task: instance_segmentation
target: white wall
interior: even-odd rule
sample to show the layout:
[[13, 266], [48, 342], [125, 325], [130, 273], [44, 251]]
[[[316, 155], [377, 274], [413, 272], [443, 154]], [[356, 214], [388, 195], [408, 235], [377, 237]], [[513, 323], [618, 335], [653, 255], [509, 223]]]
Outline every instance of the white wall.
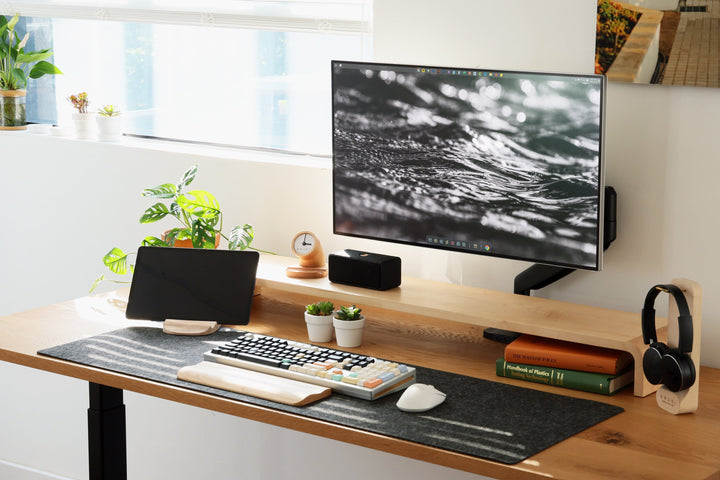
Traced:
[[491, 69], [591, 72], [594, 67], [596, 2], [592, 0], [505, 0], [501, 2], [462, 0], [377, 0], [374, 5], [374, 56], [376, 60], [426, 65]]
[[[99, 260], [113, 244], [130, 249], [144, 236], [157, 233], [153, 226], [140, 226], [136, 219], [148, 204], [138, 193], [145, 187], [175, 179], [192, 163], [201, 164], [196, 186], [216, 193], [230, 223], [254, 223], [257, 232], [256, 245], [289, 256], [291, 234], [306, 228], [318, 233], [327, 251], [355, 248], [402, 256], [405, 274], [508, 291], [512, 290], [512, 278], [526, 267], [526, 263], [399, 246], [332, 236], [330, 220], [330, 171], [313, 163], [303, 166], [249, 160], [237, 153], [175, 152], [19, 134], [0, 134], [0, 229], [0, 315], [85, 295], [90, 282], [103, 270]], [[714, 242], [720, 232], [712, 210], [719, 202], [715, 111], [720, 111], [720, 90], [611, 84], [608, 97], [607, 180], [619, 193], [618, 239], [607, 252], [604, 272], [577, 272], [539, 293], [547, 297], [638, 312], [648, 286], [680, 276], [698, 280], [705, 287], [702, 363], [720, 368], [720, 299], [712, 294], [718, 290]], [[399, 470], [407, 477], [461, 479], [479, 477], [361, 448], [128, 393], [128, 441], [130, 478], [236, 478], [235, 472], [247, 469], [247, 478], [334, 478], [340, 470], [345, 478], [389, 477]], [[379, 58], [400, 61], [506, 68], [587, 71], [593, 62], [585, 57], [592, 40], [595, 0], [507, 0], [501, 3], [472, 0], [379, 0], [376, 4], [375, 47]], [[0, 477], [27, 480], [42, 478], [86, 478], [85, 414], [87, 391], [86, 383], [0, 363]], [[322, 452], [323, 462], [305, 465], [308, 451]], [[349, 455], [364, 468], [348, 469], [342, 464]], [[191, 450], [203, 442], [198, 460], [191, 460]], [[571, 41], [561, 37], [568, 30], [577, 33]]]
[[[577, 272], [535, 294], [539, 296], [629, 311], [640, 311], [649, 287], [683, 276], [703, 285], [702, 364], [720, 367], [720, 299], [711, 294], [720, 288], [720, 279], [713, 269], [719, 265], [713, 243], [720, 231], [713, 210], [720, 202], [717, 180], [720, 176], [720, 147], [714, 135], [720, 91], [716, 89], [612, 83], [608, 87], [606, 133], [606, 182], [618, 191], [618, 237], [605, 254], [603, 272]], [[550, 0], [546, 1], [514, 0], [490, 7], [487, 2], [452, 0], [440, 4], [431, 0], [385, 0], [376, 3], [375, 57], [383, 61], [479, 67], [592, 73], [594, 65], [594, 35], [597, 0]], [[433, 258], [433, 266], [446, 269], [446, 280], [511, 292], [513, 276], [527, 265], [520, 262], [470, 258], [461, 254], [449, 254], [444, 258]], [[664, 314], [664, 297], [657, 299], [658, 314]]]

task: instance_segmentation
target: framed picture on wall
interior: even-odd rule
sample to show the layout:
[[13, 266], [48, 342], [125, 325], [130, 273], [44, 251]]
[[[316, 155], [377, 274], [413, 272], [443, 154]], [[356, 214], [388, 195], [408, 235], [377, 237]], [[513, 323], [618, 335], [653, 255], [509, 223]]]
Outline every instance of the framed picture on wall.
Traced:
[[683, 85], [714, 87], [720, 86], [720, 49], [717, 37], [720, 32], [720, 0], [627, 0], [623, 2], [611, 0], [598, 0], [597, 11], [596, 52], [595, 71], [606, 75], [610, 81], [648, 84]]

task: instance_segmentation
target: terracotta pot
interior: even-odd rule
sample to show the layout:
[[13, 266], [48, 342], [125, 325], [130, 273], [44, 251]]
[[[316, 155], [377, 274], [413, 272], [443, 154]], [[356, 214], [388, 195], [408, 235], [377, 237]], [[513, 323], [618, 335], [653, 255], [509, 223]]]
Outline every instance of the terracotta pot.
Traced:
[[26, 122], [26, 90], [0, 90], [0, 130], [23, 130], [27, 129]]
[[[193, 248], [191, 239], [176, 239], [175, 244], [174, 242], [174, 247], [183, 248]], [[216, 231], [215, 245], [216, 250], [219, 246], [220, 240], [220, 233]], [[163, 241], [165, 241], [167, 233], [170, 231], [168, 230], [162, 233], [162, 237]]]

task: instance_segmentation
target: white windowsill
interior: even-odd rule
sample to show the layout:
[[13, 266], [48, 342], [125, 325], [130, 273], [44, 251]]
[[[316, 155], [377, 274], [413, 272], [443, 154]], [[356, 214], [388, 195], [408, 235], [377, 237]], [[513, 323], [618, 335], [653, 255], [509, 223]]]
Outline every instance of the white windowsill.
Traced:
[[207, 145], [151, 139], [130, 137], [124, 137], [120, 142], [102, 142], [94, 140], [80, 140], [70, 136], [60, 136], [32, 133], [28, 131], [0, 131], [0, 135], [7, 136], [27, 136], [37, 142], [74, 142], [79, 145], [86, 144], [102, 145], [107, 148], [128, 149], [139, 149], [149, 151], [169, 152], [190, 155], [196, 155], [208, 158], [227, 159], [233, 160], [308, 167], [322, 169], [331, 169], [331, 158], [313, 155], [286, 153], [279, 151], [270, 151]]

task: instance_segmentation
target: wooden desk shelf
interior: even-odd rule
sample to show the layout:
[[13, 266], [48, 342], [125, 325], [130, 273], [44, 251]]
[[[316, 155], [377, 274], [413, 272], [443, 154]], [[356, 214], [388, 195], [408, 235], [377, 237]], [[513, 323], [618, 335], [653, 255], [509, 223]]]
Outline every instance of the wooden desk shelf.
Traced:
[[[365, 309], [369, 307], [379, 309], [375, 314], [390, 318], [394, 315], [411, 319], [415, 316], [443, 319], [484, 328], [490, 327], [626, 351], [632, 354], [635, 361], [634, 395], [647, 396], [659, 388], [647, 382], [642, 372], [642, 355], [647, 347], [643, 344], [639, 311], [632, 313], [519, 295], [408, 277], [403, 277], [401, 287], [386, 291], [378, 291], [333, 283], [328, 278], [310, 279], [289, 278], [285, 274], [285, 268], [298, 262], [295, 258], [264, 255], [261, 259], [257, 277], [257, 286], [272, 296], [290, 298], [289, 295], [299, 295], [306, 298], [327, 299], [344, 304], [355, 304]], [[666, 330], [668, 320], [660, 318], [656, 321], [660, 331]]]

